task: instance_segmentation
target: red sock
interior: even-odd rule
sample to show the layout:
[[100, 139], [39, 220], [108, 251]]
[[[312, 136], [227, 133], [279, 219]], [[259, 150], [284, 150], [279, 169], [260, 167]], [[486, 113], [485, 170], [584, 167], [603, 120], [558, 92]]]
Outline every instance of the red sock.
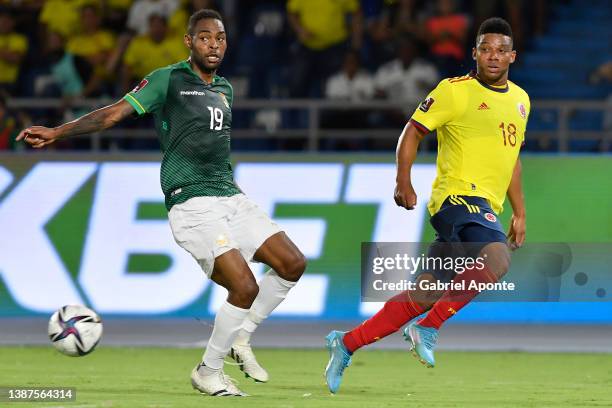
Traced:
[[452, 288], [445, 292], [439, 300], [434, 304], [425, 317], [418, 321], [418, 325], [439, 329], [444, 322], [454, 315], [480, 293], [476, 289], [468, 290], [469, 284], [473, 281], [480, 283], [492, 283], [497, 282], [497, 278], [486, 266], [482, 269], [469, 269], [461, 274], [457, 274], [453, 280], [453, 283], [463, 282], [465, 290], [461, 290]]
[[384, 306], [380, 311], [357, 327], [346, 333], [343, 340], [347, 350], [351, 353], [364, 346], [370, 344], [395, 332], [401, 327], [409, 321], [422, 313], [420, 307], [411, 300], [407, 290], [387, 301]]

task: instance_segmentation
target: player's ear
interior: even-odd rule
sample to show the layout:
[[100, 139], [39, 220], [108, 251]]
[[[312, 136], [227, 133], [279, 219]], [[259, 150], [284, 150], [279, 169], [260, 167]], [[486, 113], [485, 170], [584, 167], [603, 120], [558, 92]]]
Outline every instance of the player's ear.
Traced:
[[476, 60], [476, 49], [474, 46], [472, 49], [472, 59], [475, 60]]
[[188, 34], [190, 33], [186, 33], [184, 36], [184, 44], [185, 44], [187, 48], [191, 49], [192, 47], [192, 37]]
[[514, 63], [516, 56], [516, 51], [514, 50], [511, 52], [510, 61], [511, 64]]

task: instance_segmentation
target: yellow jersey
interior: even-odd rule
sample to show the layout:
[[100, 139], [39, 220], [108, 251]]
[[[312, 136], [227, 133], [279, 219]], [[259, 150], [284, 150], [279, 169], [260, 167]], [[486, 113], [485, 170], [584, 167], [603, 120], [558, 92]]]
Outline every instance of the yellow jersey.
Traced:
[[165, 39], [160, 43], [155, 43], [147, 34], [133, 39], [128, 47], [124, 56], [124, 63], [131, 69], [131, 73], [134, 77], [143, 78], [151, 72], [158, 68], [175, 63], [178, 61], [187, 59], [189, 55], [188, 50], [185, 45], [174, 37], [170, 36]]
[[[7, 34], [0, 34], [0, 49], [18, 53], [24, 56], [27, 51], [28, 47], [27, 38], [23, 35], [15, 32], [11, 32]], [[0, 83], [15, 83], [17, 79], [19, 71], [19, 63], [11, 63], [0, 59]]]
[[297, 14], [301, 25], [312, 34], [312, 37], [305, 40], [304, 45], [309, 48], [315, 50], [321, 50], [344, 41], [349, 35], [346, 22], [346, 14], [358, 11], [360, 6], [358, 0], [288, 0], [286, 7], [288, 12]]
[[438, 140], [437, 175], [432, 187], [432, 193], [428, 208], [431, 215], [435, 214], [449, 195], [465, 195], [485, 198], [496, 213], [501, 213], [506, 194], [525, 134], [530, 107], [530, 99], [525, 91], [510, 81], [503, 87], [493, 87], [479, 80], [473, 73], [466, 76], [444, 79], [438, 85], [419, 106], [411, 118], [412, 124], [425, 133], [436, 130]]
[[47, 25], [48, 31], [58, 33], [67, 38], [76, 33], [77, 33], [80, 27], [80, 18], [79, 11], [80, 7], [86, 4], [84, 1], [78, 0], [46, 0], [39, 15], [39, 21]]
[[92, 34], [80, 33], [69, 38], [66, 47], [67, 51], [73, 54], [86, 58], [102, 52], [106, 52], [110, 53], [116, 47], [116, 40], [114, 35], [112, 32], [105, 30], [99, 30]]

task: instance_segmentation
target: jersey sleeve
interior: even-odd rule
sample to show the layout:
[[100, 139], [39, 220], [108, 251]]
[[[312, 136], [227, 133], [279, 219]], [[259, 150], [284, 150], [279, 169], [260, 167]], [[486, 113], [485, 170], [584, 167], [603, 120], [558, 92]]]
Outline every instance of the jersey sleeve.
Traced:
[[525, 130], [523, 133], [523, 139], [521, 143], [521, 148], [525, 147], [526, 132], [531, 109], [531, 105], [529, 96], [527, 94], [526, 96], [526, 106], [525, 125]]
[[228, 87], [229, 91], [227, 96], [228, 102], [228, 104], [231, 106], [229, 107], [233, 106], [234, 92], [233, 87], [228, 81]]
[[170, 73], [170, 69], [158, 69], [148, 75], [130, 92], [123, 97], [137, 112], [140, 115], [153, 112], [165, 103]]
[[451, 84], [447, 80], [443, 80], [438, 85], [416, 109], [410, 120], [417, 128], [425, 133], [428, 133], [444, 125], [452, 120], [457, 115], [457, 106], [455, 99], [454, 91]]

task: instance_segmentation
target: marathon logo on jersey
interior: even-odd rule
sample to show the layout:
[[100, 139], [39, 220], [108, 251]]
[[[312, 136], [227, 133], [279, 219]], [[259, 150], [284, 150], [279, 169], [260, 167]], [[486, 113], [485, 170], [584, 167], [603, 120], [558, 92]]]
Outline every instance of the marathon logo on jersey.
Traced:
[[519, 102], [518, 105], [518, 110], [520, 114], [523, 119], [526, 119], [526, 109], [523, 103], [521, 102]]
[[148, 84], [148, 80], [147, 79], [143, 79], [132, 91], [133, 93], [137, 93], [138, 92], [142, 89]]
[[205, 96], [205, 92], [201, 91], [191, 90], [187, 91], [180, 91], [180, 95], [183, 96]]
[[429, 97], [423, 101], [419, 106], [419, 109], [424, 112], [427, 112], [430, 108], [433, 103], [434, 103], [434, 99], [430, 97]]
[[491, 222], [496, 222], [497, 220], [496, 216], [493, 214], [489, 213], [485, 213], [484, 215], [485, 219]]

